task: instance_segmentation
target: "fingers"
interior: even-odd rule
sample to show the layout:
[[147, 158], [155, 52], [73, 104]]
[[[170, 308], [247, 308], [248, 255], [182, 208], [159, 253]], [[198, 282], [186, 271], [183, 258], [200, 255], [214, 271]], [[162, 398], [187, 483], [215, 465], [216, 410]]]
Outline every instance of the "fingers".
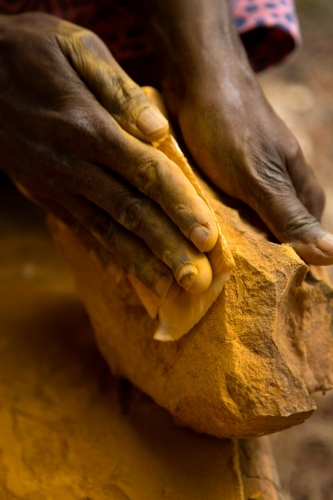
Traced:
[[133, 82], [117, 63], [101, 40], [95, 35], [88, 31], [75, 32], [71, 37], [58, 35], [57, 39], [60, 47], [82, 80], [105, 109], [112, 115], [122, 128], [135, 137], [144, 141], [151, 142], [161, 138], [168, 132], [168, 121], [163, 115], [151, 102], [138, 85]]
[[[94, 253], [102, 265], [106, 267], [112, 259], [112, 255], [91, 235], [85, 229], [71, 214], [71, 213], [62, 206], [48, 200], [42, 205], [45, 209], [47, 206], [47, 211], [54, 215], [71, 229], [71, 230], [90, 254], [92, 249]], [[46, 222], [52, 234], [54, 233], [55, 229], [47, 216]]]
[[275, 177], [269, 185], [266, 178], [256, 182], [257, 191], [255, 197], [252, 196], [251, 205], [258, 213], [278, 239], [283, 243], [289, 243], [304, 261], [309, 264], [320, 265], [328, 265], [333, 264], [333, 236], [324, 229], [315, 216], [311, 214], [298, 197], [290, 179], [279, 177]]
[[72, 214], [74, 219], [78, 221], [87, 232], [91, 235], [105, 248], [109, 251], [118, 264], [127, 272], [135, 276], [152, 291], [162, 299], [165, 297], [173, 281], [173, 277], [169, 268], [155, 256], [141, 240], [111, 219], [105, 212], [86, 200], [77, 198], [75, 201], [71, 200], [71, 205], [69, 210]]
[[212, 271], [207, 257], [196, 249], [184, 236], [178, 228], [157, 204], [130, 186], [118, 176], [111, 176], [109, 170], [97, 166], [94, 171], [94, 190], [91, 189], [91, 184], [86, 184], [85, 188], [81, 188], [81, 192], [84, 197], [89, 199], [105, 211], [118, 223], [142, 239], [153, 253], [171, 269], [178, 283], [188, 291], [194, 294], [202, 293], [210, 286], [212, 279]]
[[[218, 231], [215, 219], [210, 209], [198, 194], [190, 182], [175, 163], [170, 160], [162, 153], [152, 147], [130, 138], [123, 133], [118, 135], [112, 134], [115, 141], [114, 148], [109, 148], [103, 163], [113, 168], [132, 185], [138, 189], [149, 198], [157, 202], [163, 210], [180, 229], [185, 236], [202, 252], [208, 252], [215, 246], [218, 235]], [[121, 158], [119, 152], [128, 151], [128, 158], [123, 154]]]
[[288, 171], [293, 185], [296, 191], [297, 196], [310, 213], [320, 222], [321, 218], [325, 204], [325, 194], [323, 189], [317, 181], [314, 173], [310, 166], [306, 162], [303, 154], [299, 147], [295, 156], [289, 159], [288, 164]]
[[[98, 124], [97, 142], [91, 150], [94, 160], [116, 172], [146, 196], [135, 199], [128, 193], [124, 193], [119, 186], [110, 185], [110, 171], [105, 174], [105, 179], [99, 182], [88, 172], [87, 179], [91, 179], [82, 195], [111, 215], [110, 225], [116, 224], [117, 232], [125, 238], [124, 228], [137, 235], [157, 257], [170, 268], [179, 284], [192, 293], [201, 293], [209, 287], [212, 279], [211, 267], [207, 259], [201, 252], [207, 252], [215, 246], [218, 235], [217, 225], [213, 215], [207, 205], [198, 195], [190, 182], [176, 165], [160, 152], [136, 139], [152, 141], [165, 134], [168, 128], [167, 122], [138, 86], [133, 83], [115, 62], [106, 48], [99, 39], [88, 33], [75, 33], [71, 38], [58, 36], [59, 43], [64, 53], [80, 77], [86, 84], [90, 91], [99, 101], [101, 106], [95, 101], [91, 108], [93, 122]], [[96, 234], [103, 233], [80, 218], [80, 208], [75, 215], [86, 229]], [[106, 248], [111, 248], [107, 234], [102, 239]], [[181, 233], [194, 243], [199, 252], [183, 237]], [[153, 131], [149, 129], [149, 120], [153, 126]], [[96, 114], [96, 106], [101, 107]], [[159, 206], [155, 205], [151, 200], [155, 201]], [[115, 221], [122, 225], [121, 229]], [[146, 213], [150, 216], [142, 217]]]
[[74, 233], [88, 251], [93, 250], [101, 263], [106, 266], [113, 258], [124, 271], [135, 276], [160, 298], [164, 299], [174, 281], [170, 270], [150, 252], [143, 242], [117, 224], [104, 212], [88, 201], [77, 197], [70, 200], [68, 209], [61, 205], [47, 200], [42, 201], [41, 205], [66, 224]]
[[70, 38], [58, 35], [59, 45], [79, 75], [102, 104], [98, 118], [99, 125], [98, 140], [104, 145], [98, 149], [95, 144], [93, 153], [98, 162], [115, 171], [144, 194], [158, 203], [163, 210], [201, 252], [208, 252], [216, 245], [218, 230], [213, 215], [203, 200], [199, 197], [191, 184], [176, 164], [169, 160], [161, 152], [135, 139], [155, 140], [162, 130], [144, 135], [138, 128], [142, 112], [148, 115], [157, 112], [161, 119], [161, 114], [150, 102], [142, 90], [130, 80], [113, 59], [106, 47], [98, 38], [87, 31], [73, 34]]

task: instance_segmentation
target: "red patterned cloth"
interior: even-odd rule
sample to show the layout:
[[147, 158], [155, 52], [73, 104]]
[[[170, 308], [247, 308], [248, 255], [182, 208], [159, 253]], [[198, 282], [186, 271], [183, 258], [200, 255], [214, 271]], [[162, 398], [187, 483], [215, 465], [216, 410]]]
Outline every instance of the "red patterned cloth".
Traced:
[[[151, 53], [151, 45], [141, 30], [139, 23], [134, 13], [124, 6], [120, 0], [0, 0], [0, 14], [16, 14], [31, 11], [47, 12], [89, 29], [94, 32], [103, 39], [116, 59], [120, 62], [133, 58], [141, 57]], [[235, 24], [240, 34], [254, 69], [259, 71], [281, 60], [292, 51], [300, 41], [300, 36], [298, 23], [294, 8], [293, 0], [230, 0]]]

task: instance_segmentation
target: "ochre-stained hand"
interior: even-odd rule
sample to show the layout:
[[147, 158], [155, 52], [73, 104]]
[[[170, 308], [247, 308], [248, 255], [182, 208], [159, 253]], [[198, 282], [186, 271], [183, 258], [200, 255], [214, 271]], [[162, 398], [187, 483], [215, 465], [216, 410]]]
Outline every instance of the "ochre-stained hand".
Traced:
[[216, 243], [218, 232], [212, 213], [177, 166], [149, 144], [164, 135], [168, 129], [167, 121], [148, 99], [143, 92], [122, 70], [99, 38], [87, 30], [45, 14], [31, 13], [10, 17], [0, 16], [0, 122], [1, 168], [27, 196], [63, 220], [74, 229], [82, 227], [101, 244], [110, 251], [124, 270], [133, 274], [158, 295], [165, 296], [174, 278], [192, 293], [199, 293], [209, 286], [209, 280], [195, 279], [210, 266], [202, 252], [210, 251]]
[[225, 59], [220, 69], [215, 67], [211, 74], [202, 74], [202, 78], [189, 82], [180, 100], [170, 89], [166, 89], [165, 96], [173, 115], [178, 121], [187, 145], [196, 162], [216, 186], [228, 194], [245, 202], [255, 210], [280, 242], [290, 244], [307, 264], [326, 265], [333, 264], [333, 236], [325, 230], [319, 222], [322, 214], [325, 199], [323, 190], [318, 183], [311, 168], [307, 165], [299, 145], [292, 133], [268, 104], [252, 71], [244, 61], [237, 62], [235, 59], [229, 65]]
[[[229, 0], [136, 0], [132, 5], [144, 6], [150, 33], [153, 38], [156, 58], [160, 63], [161, 85], [169, 113], [179, 125], [187, 146], [198, 165], [222, 191], [245, 202], [257, 212], [280, 242], [290, 244], [307, 263], [321, 265], [333, 264], [333, 235], [327, 232], [319, 222], [324, 204], [324, 195], [311, 170], [307, 165], [296, 139], [269, 105], [263, 94], [253, 71], [235, 26]], [[247, 33], [255, 39], [258, 32], [254, 29]]]

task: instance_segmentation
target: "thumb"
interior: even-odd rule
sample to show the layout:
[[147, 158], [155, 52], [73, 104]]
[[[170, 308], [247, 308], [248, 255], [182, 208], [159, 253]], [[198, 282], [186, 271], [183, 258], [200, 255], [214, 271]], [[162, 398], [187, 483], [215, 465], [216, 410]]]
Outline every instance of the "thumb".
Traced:
[[329, 265], [333, 264], [333, 235], [324, 229], [317, 219], [310, 213], [297, 196], [292, 184], [286, 180], [286, 184], [278, 189], [270, 187], [265, 187], [257, 194], [255, 203], [251, 204], [270, 229], [280, 242], [289, 244], [307, 264], [320, 265]]
[[60, 48], [81, 79], [104, 108], [109, 112], [122, 128], [133, 136], [147, 142], [152, 142], [160, 139], [169, 131], [168, 121], [158, 109], [152, 103], [142, 90], [123, 70], [115, 60], [101, 39], [88, 30], [80, 30], [67, 35], [58, 34], [57, 38]]

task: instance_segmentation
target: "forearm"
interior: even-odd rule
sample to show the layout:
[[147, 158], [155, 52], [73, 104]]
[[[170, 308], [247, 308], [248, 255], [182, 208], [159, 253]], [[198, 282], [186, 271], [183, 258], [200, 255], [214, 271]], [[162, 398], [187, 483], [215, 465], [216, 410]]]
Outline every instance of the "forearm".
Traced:
[[229, 4], [229, 0], [167, 0], [139, 0], [136, 4], [145, 19], [161, 69], [161, 78], [164, 91], [182, 95], [187, 92], [206, 84], [213, 88], [217, 88], [225, 79], [225, 74], [235, 74], [235, 78], [255, 79], [232, 18]]
[[222, 89], [228, 100], [237, 101], [240, 88], [249, 88], [258, 90], [257, 80], [251, 68], [241, 41], [234, 24], [230, 9], [229, 0], [165, 0], [139, 0], [135, 2], [152, 40], [157, 60], [160, 64], [160, 75], [162, 90], [172, 117], [178, 122], [180, 109], [187, 98], [191, 102], [204, 99], [206, 103], [215, 95], [220, 94]]

